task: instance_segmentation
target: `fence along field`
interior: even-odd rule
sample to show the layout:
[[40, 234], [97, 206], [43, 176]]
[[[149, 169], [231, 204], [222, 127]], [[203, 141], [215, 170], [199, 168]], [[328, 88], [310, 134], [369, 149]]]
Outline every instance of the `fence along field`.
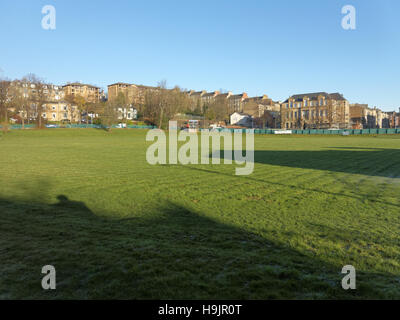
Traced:
[[[320, 135], [295, 135], [291, 136], [255, 135], [255, 169], [250, 176], [236, 176], [232, 165], [149, 165], [146, 161], [146, 130], [99, 130], [58, 129], [54, 130], [13, 130], [0, 137], [0, 298], [126, 298], [213, 299], [245, 298], [254, 299], [285, 298], [400, 298], [399, 194], [400, 190], [400, 137], [396, 135], [356, 136]], [[45, 265], [54, 265], [57, 271], [57, 289], [52, 291], [41, 290], [41, 268]], [[342, 268], [346, 264], [354, 265], [357, 271], [357, 290], [344, 291], [341, 286]]]
[[[254, 134], [275, 134], [280, 132], [278, 131], [290, 131], [291, 134], [321, 134], [342, 135], [346, 133], [350, 135], [377, 134], [400, 134], [400, 128], [384, 128], [382, 129], [341, 129], [335, 130], [321, 129], [317, 129], [299, 130], [295, 129], [291, 130], [269, 129], [254, 129]], [[93, 124], [69, 124], [67, 125], [53, 125], [49, 128], [71, 128], [75, 129], [79, 128], [100, 129], [105, 126]], [[23, 128], [22, 125], [10, 125], [9, 128], [11, 129], [32, 129], [36, 128], [36, 124], [25, 124]], [[157, 126], [130, 125], [127, 125], [127, 128], [132, 129], [153, 129]], [[244, 133], [249, 129], [231, 129], [215, 129], [221, 132], [225, 131], [230, 132], [234, 132], [241, 131]], [[113, 125], [112, 128], [119, 128], [119, 125]], [[199, 129], [202, 130], [210, 130], [208, 129]], [[2, 128], [1, 124], [0, 128]]]

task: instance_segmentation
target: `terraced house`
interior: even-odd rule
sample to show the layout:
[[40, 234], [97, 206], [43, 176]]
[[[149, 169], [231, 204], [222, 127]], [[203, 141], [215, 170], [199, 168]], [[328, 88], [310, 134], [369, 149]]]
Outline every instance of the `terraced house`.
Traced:
[[266, 128], [280, 128], [281, 124], [280, 109], [280, 103], [271, 99], [266, 95], [262, 95], [264, 96], [252, 97], [245, 99], [243, 107], [243, 112], [251, 115], [254, 119], [253, 124], [260, 128], [268, 127]]
[[137, 106], [145, 103], [145, 96], [147, 91], [152, 91], [160, 89], [155, 87], [125, 83], [119, 82], [109, 85], [108, 86], [108, 101], [115, 101], [121, 93], [125, 96], [127, 103], [134, 105], [132, 106]]
[[78, 108], [69, 104], [69, 103], [61, 101], [57, 103], [52, 102], [46, 103], [43, 107], [42, 114], [42, 118], [49, 121], [62, 122], [62, 121], [73, 122], [79, 122], [81, 118], [81, 115]]
[[400, 128], [400, 107], [398, 113], [394, 111], [390, 112], [387, 112], [389, 118], [389, 122], [390, 128]]
[[354, 129], [364, 129], [387, 128], [391, 128], [391, 122], [390, 113], [381, 110], [375, 107], [371, 108], [366, 104], [350, 104], [350, 115], [352, 127]]
[[245, 102], [248, 97], [247, 93], [238, 94], [234, 94], [231, 92], [221, 93], [220, 91], [208, 92], [204, 90], [195, 92], [197, 91], [190, 90], [192, 91], [187, 91], [187, 93], [193, 102], [192, 109], [198, 109], [203, 110], [204, 106], [208, 106], [215, 102], [218, 98], [221, 102], [221, 100], [225, 100], [231, 112], [243, 112]]
[[281, 104], [281, 121], [283, 128], [290, 129], [347, 129], [351, 128], [350, 117], [349, 103], [340, 93], [336, 93], [316, 92], [318, 93], [299, 94], [291, 96]]
[[186, 91], [187, 96], [188, 95], [192, 102], [191, 103], [191, 109], [192, 111], [197, 110], [202, 111], [204, 110], [204, 106], [209, 105], [213, 102], [216, 96], [219, 95], [219, 91], [216, 91], [211, 93], [207, 93], [207, 91], [203, 90], [204, 91], [199, 91], [189, 90], [191, 91]]

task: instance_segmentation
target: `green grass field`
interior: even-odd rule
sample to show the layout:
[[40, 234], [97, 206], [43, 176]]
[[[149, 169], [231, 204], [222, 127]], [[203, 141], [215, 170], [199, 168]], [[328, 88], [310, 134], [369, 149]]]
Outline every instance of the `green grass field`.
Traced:
[[[0, 299], [218, 299], [333, 299], [400, 298], [400, 136], [255, 136], [255, 169], [251, 176], [235, 176], [235, 165], [148, 165], [146, 159], [145, 130], [115, 130], [111, 133], [93, 129], [14, 131], [0, 136]], [[41, 267], [50, 264], [57, 269], [57, 290], [45, 292], [41, 287]], [[357, 271], [357, 290], [344, 291], [341, 287], [342, 267], [348, 264], [354, 265]]]

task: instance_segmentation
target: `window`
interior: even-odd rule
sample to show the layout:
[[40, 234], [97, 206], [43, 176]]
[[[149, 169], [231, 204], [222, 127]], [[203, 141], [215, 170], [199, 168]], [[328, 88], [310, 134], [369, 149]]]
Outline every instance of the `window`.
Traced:
[[53, 120], [54, 119], [56, 119], [56, 114], [54, 112], [52, 115]]
[[308, 105], [308, 101], [306, 100], [304, 100], [304, 106], [307, 107]]
[[56, 110], [56, 107], [54, 106], [53, 105], [52, 110]]
[[43, 113], [42, 116], [44, 118], [46, 118], [47, 114], [46, 116], [46, 113]]

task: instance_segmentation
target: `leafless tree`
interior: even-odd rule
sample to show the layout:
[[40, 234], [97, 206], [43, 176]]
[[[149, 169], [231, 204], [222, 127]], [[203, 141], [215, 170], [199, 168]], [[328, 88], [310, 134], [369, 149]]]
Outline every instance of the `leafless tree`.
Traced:
[[13, 85], [10, 87], [11, 105], [15, 110], [15, 111], [19, 116], [21, 119], [22, 127], [24, 130], [25, 126], [25, 119], [30, 117], [30, 101], [27, 92], [23, 86], [23, 82], [18, 81], [14, 81]]
[[229, 121], [229, 116], [231, 112], [228, 101], [225, 96], [220, 97], [218, 96], [213, 100], [215, 101], [211, 102], [206, 113], [209, 120], [225, 121]]
[[7, 79], [0, 79], [0, 117], [4, 122], [6, 125], [8, 122], [8, 111], [10, 100], [10, 93], [9, 91], [11, 82]]
[[165, 80], [159, 83], [158, 88], [149, 90], [145, 94], [145, 102], [143, 108], [143, 113], [144, 117], [154, 124], [157, 124], [161, 128], [168, 126], [168, 121], [172, 119], [177, 113], [182, 112], [189, 109], [191, 102], [189, 98], [178, 86], [172, 89], [167, 89]]
[[115, 106], [117, 109], [119, 118], [121, 118], [123, 123], [124, 123], [126, 128], [127, 128], [128, 114], [129, 109], [131, 104], [128, 102], [128, 98], [127, 95], [121, 92], [120, 91], [115, 102]]
[[71, 116], [71, 123], [73, 122], [77, 113], [80, 115], [80, 111], [78, 107], [75, 102], [75, 99], [73, 95], [66, 95], [64, 98], [64, 99], [66, 103], [68, 112]]
[[118, 116], [117, 105], [115, 102], [109, 101], [104, 104], [104, 108], [101, 113], [100, 119], [102, 124], [107, 131], [111, 131], [112, 129], [112, 125], [115, 124], [118, 120]]
[[24, 77], [24, 81], [31, 86], [30, 95], [30, 100], [35, 104], [36, 120], [38, 128], [43, 128], [43, 119], [42, 115], [46, 107], [46, 103], [48, 99], [49, 85], [45, 83], [43, 79], [40, 78], [33, 74], [29, 74]]

